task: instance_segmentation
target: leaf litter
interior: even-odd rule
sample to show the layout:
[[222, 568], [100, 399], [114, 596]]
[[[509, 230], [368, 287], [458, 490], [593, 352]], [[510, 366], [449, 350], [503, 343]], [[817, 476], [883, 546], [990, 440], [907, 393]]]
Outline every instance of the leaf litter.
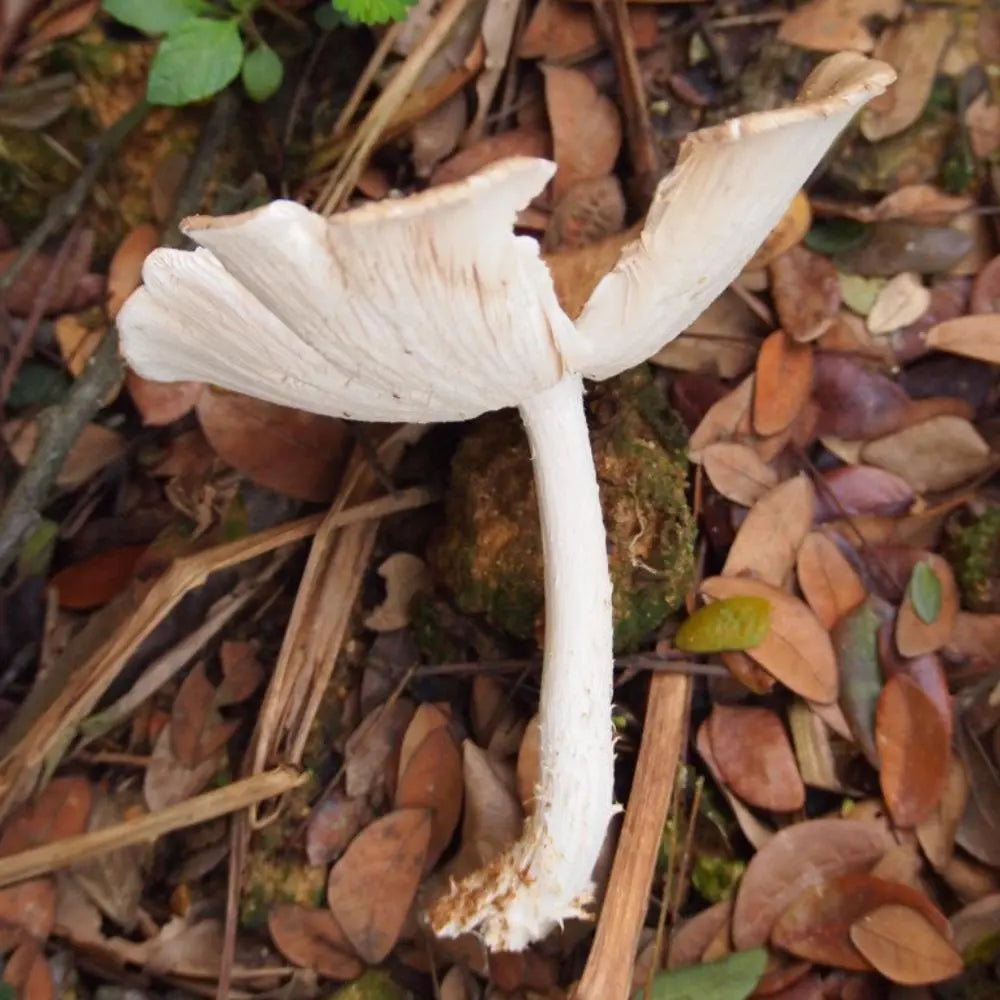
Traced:
[[[995, 926], [951, 935], [963, 901], [995, 894], [1000, 828], [1000, 723], [991, 679], [1000, 655], [1000, 608], [985, 604], [998, 496], [998, 257], [987, 210], [995, 198], [996, 107], [985, 85], [1000, 54], [992, 12], [913, 8], [896, 0], [814, 1], [759, 18], [747, 4], [688, 23], [696, 7], [634, 5], [616, 22], [609, 10], [546, 0], [523, 9], [493, 0], [444, 46], [458, 64], [474, 66], [448, 112], [428, 101], [386, 131], [357, 199], [456, 180], [509, 155], [555, 157], [556, 183], [518, 217], [539, 238], [568, 308], [583, 303], [643, 212], [629, 88], [637, 87], [665, 162], [687, 130], [737, 111], [776, 106], [811, 53], [851, 48], [888, 58], [901, 77], [811, 180], [733, 287], [655, 358], [654, 391], [672, 400], [686, 427], [702, 568], [685, 616], [661, 617], [618, 653], [618, 767], [624, 801], [643, 729], [646, 671], [683, 671], [696, 678], [684, 753], [705, 781], [690, 831], [667, 824], [651, 833], [662, 848], [645, 935], [653, 996], [855, 996], [881, 979], [905, 986], [981, 976], [995, 959]], [[371, 481], [444, 489], [454, 440], [431, 435], [397, 472], [368, 430], [189, 383], [150, 383], [129, 372], [60, 462], [48, 525], [4, 592], [2, 710], [16, 717], [4, 753], [39, 732], [29, 757], [4, 758], [1, 860], [66, 842], [68, 870], [0, 886], [6, 985], [32, 1000], [56, 994], [54, 946], [201, 988], [220, 972], [229, 830], [206, 824], [73, 863], [74, 838], [194, 801], [238, 777], [247, 742], [285, 725], [301, 750], [309, 778], [247, 842], [233, 974], [245, 996], [292, 986], [305, 997], [329, 994], [324, 979], [361, 989], [438, 981], [444, 996], [558, 994], [580, 971], [593, 939], [584, 923], [518, 958], [429, 941], [418, 917], [427, 900], [517, 837], [538, 783], [536, 643], [544, 623], [532, 617], [516, 636], [467, 614], [437, 576], [432, 550], [453, 514], [434, 509], [386, 515], [379, 536], [331, 532], [317, 541], [340, 552], [322, 599], [289, 632], [285, 673], [275, 667], [304, 561], [296, 555], [263, 573], [255, 534], [275, 530], [305, 540], [330, 502], [351, 509], [351, 456], [374, 469]], [[149, 253], [165, 237], [180, 166], [197, 158], [194, 125], [183, 111], [157, 112], [86, 206], [83, 228], [60, 259], [58, 234], [35, 248], [4, 298], [16, 332], [37, 306], [46, 318], [5, 402], [4, 439], [16, 466], [29, 464], [50, 406], [81, 379]], [[22, 25], [26, 44], [8, 51], [4, 91], [46, 80], [72, 47], [110, 46], [130, 71], [117, 83], [76, 70], [104, 128], [138, 97], [151, 46], [113, 34], [93, 3]], [[281, 148], [325, 156], [328, 129], [308, 80], [305, 75], [284, 145], [265, 116], [248, 128], [270, 150], [263, 193], [249, 163], [218, 165], [205, 211], [237, 211], [270, 190], [305, 193], [313, 182]], [[44, 139], [65, 161], [9, 161], [28, 210], [40, 184], [56, 177], [53, 199], [90, 138], [73, 134], [63, 97]], [[142, 696], [97, 739], [77, 739], [77, 728], [115, 677], [114, 698], [139, 679]], [[372, 79], [374, 97], [438, 15], [421, 3]], [[13, 198], [2, 266], [10, 266], [33, 227]], [[100, 681], [47, 708], [79, 665], [104, 665]], [[233, 618], [213, 618], [215, 603], [255, 580]], [[295, 665], [308, 659], [331, 666], [315, 694]], [[176, 552], [215, 571], [169, 574]], [[657, 572], [632, 553], [636, 594]], [[955, 540], [980, 522], [981, 551]], [[309, 4], [282, 4], [309, 30]], [[463, 102], [473, 91], [481, 98], [468, 131]], [[322, 574], [311, 559], [301, 588], [316, 587]], [[495, 599], [519, 606], [509, 577]], [[469, 58], [480, 33], [487, 57]], [[261, 14], [264, 34], [285, 30]]]

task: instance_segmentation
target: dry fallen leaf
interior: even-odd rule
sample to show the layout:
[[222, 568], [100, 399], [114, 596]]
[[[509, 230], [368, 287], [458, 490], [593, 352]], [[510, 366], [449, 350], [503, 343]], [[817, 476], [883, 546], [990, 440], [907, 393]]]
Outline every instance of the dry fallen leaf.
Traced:
[[554, 206], [542, 244], [543, 251], [549, 253], [568, 248], [577, 248], [593, 244], [623, 229], [626, 210], [626, 204], [620, 181], [613, 174], [605, 177], [579, 181], [568, 188]]
[[388, 703], [378, 706], [367, 715], [347, 739], [344, 752], [345, 791], [350, 797], [365, 796], [378, 797], [375, 791], [385, 785], [391, 793], [395, 786], [395, 775], [389, 773], [404, 735], [414, 715], [414, 706], [407, 698], [399, 698]]
[[809, 342], [821, 336], [833, 323], [839, 312], [841, 303], [841, 291], [836, 269], [828, 258], [797, 245], [770, 263], [771, 292], [781, 327], [792, 340], [801, 343]]
[[330, 911], [298, 905], [282, 905], [273, 909], [268, 916], [268, 927], [274, 944], [286, 959], [295, 964], [312, 970], [325, 977], [339, 981], [355, 979], [364, 972], [365, 966], [354, 953], [344, 932]]
[[6, 820], [0, 840], [0, 858], [84, 833], [92, 805], [92, 787], [84, 777], [61, 777], [51, 780], [34, 799], [21, 806]]
[[666, 967], [671, 970], [697, 964], [701, 961], [707, 947], [720, 931], [728, 931], [734, 901], [727, 899], [714, 904], [678, 924], [670, 935]]
[[866, 53], [874, 49], [875, 41], [864, 22], [868, 17], [877, 16], [890, 20], [897, 18], [902, 10], [902, 0], [809, 0], [790, 11], [782, 20], [777, 37], [782, 41], [812, 50], [835, 53], [844, 50], [853, 50]]
[[731, 501], [749, 507], [753, 506], [761, 497], [778, 484], [778, 476], [775, 470], [763, 462], [755, 451], [747, 445], [734, 442], [716, 442], [701, 450], [701, 462], [710, 481], [717, 491]]
[[860, 919], [850, 929], [851, 941], [877, 971], [892, 981], [904, 985], [919, 985], [943, 981], [958, 975], [963, 969], [962, 958], [947, 939], [920, 913], [905, 905], [889, 904], [877, 908]]
[[820, 478], [821, 485], [817, 492], [816, 522], [820, 523], [839, 518], [863, 514], [894, 515], [903, 513], [910, 507], [915, 497], [912, 487], [900, 477], [881, 469], [870, 466], [854, 465], [840, 467], [824, 472]]
[[786, 813], [803, 807], [805, 800], [805, 790], [787, 734], [779, 716], [769, 709], [760, 707], [730, 706], [716, 703], [709, 718], [708, 729], [713, 757], [723, 779], [734, 793], [752, 806]]
[[422, 809], [395, 810], [374, 822], [357, 836], [330, 872], [327, 895], [330, 908], [348, 940], [361, 958], [370, 965], [380, 962], [389, 954], [396, 942], [412, 903], [421, 877], [432, 829], [430, 813]]
[[752, 271], [766, 267], [774, 260], [801, 242], [810, 228], [812, 221], [812, 210], [808, 197], [804, 191], [799, 191], [794, 197], [784, 215], [768, 236], [765, 241], [747, 264], [744, 271]]
[[153, 225], [142, 224], [132, 229], [124, 238], [116, 250], [109, 264], [107, 284], [107, 314], [110, 319], [115, 319], [125, 301], [141, 283], [142, 266], [146, 258], [160, 243], [159, 231]]
[[796, 343], [781, 329], [767, 337], [761, 345], [755, 370], [756, 380], [753, 407], [753, 423], [755, 431], [761, 435], [776, 434], [790, 425], [810, 396], [813, 379], [813, 351], [809, 345]]
[[[579, 61], [582, 57], [593, 54], [601, 47], [603, 39], [592, 11], [585, 6], [560, 0], [542, 0], [535, 7], [529, 20], [520, 37], [517, 53], [521, 59], [542, 59], [554, 63], [567, 64]], [[639, 52], [656, 44], [658, 32], [655, 7], [629, 5], [628, 14], [636, 48]]]
[[[57, 485], [63, 488], [70, 489], [80, 486], [106, 466], [124, 454], [126, 446], [123, 436], [98, 424], [92, 423], [85, 426], [68, 453], [56, 478]], [[3, 426], [3, 435], [12, 456], [19, 465], [25, 465], [33, 453], [38, 436], [37, 421], [17, 418], [6, 422]]]
[[813, 397], [820, 407], [820, 417], [816, 432], [822, 437], [833, 436], [849, 440], [866, 440], [889, 434], [902, 425], [911, 401], [899, 384], [856, 358], [828, 352], [818, 352], [814, 364]]
[[225, 745], [238, 727], [238, 720], [224, 720], [216, 707], [216, 687], [208, 679], [204, 661], [198, 661], [182, 682], [172, 707], [170, 724], [171, 746], [174, 756], [182, 765], [192, 769], [215, 756]]
[[125, 383], [129, 394], [145, 425], [157, 427], [167, 425], [189, 413], [196, 405], [201, 394], [207, 387], [201, 383], [193, 382], [155, 382], [145, 379], [130, 369], [126, 372]]
[[22, 942], [7, 960], [3, 971], [2, 982], [7, 986], [15, 1000], [54, 1000], [54, 990], [52, 976], [39, 942], [30, 940]]
[[0, 889], [0, 951], [7, 952], [17, 944], [25, 933], [38, 942], [44, 942], [52, 932], [55, 921], [56, 896], [54, 885], [49, 877], [26, 881]]
[[430, 186], [460, 181], [499, 160], [514, 156], [547, 157], [552, 156], [552, 140], [548, 132], [538, 128], [525, 127], [499, 133], [481, 140], [461, 150], [437, 167], [430, 178]]
[[[69, 372], [76, 378], [82, 374], [90, 358], [101, 342], [107, 330], [107, 325], [103, 315], [96, 316], [91, 311], [81, 314], [68, 314], [57, 317], [53, 324], [53, 331], [62, 357]], [[119, 385], [109, 395], [109, 401], [117, 395]]]
[[945, 321], [934, 326], [926, 333], [925, 338], [928, 347], [993, 364], [1000, 365], [1000, 314], [993, 313], [980, 315], [971, 315]]
[[756, 580], [737, 577], [713, 577], [702, 581], [700, 592], [714, 601], [744, 595], [764, 597], [772, 606], [770, 629], [764, 642], [746, 651], [751, 657], [788, 688], [812, 701], [826, 704], [837, 700], [838, 674], [836, 661], [829, 634], [806, 604], [786, 592]]
[[147, 545], [131, 545], [107, 550], [64, 568], [51, 577], [50, 584], [57, 592], [60, 607], [76, 610], [91, 610], [107, 603], [127, 586], [141, 557], [147, 550]]
[[173, 751], [171, 726], [168, 722], [159, 733], [154, 744], [150, 762], [145, 772], [143, 783], [143, 794], [148, 808], [153, 812], [181, 802], [203, 791], [225, 762], [223, 751], [217, 751], [215, 755], [201, 760], [191, 767], [177, 759]]
[[803, 540], [797, 553], [796, 570], [800, 588], [807, 602], [823, 626], [829, 630], [841, 618], [865, 599], [866, 591], [863, 583], [832, 540], [821, 532], [811, 532]]
[[691, 461], [697, 463], [701, 461], [701, 453], [704, 448], [713, 443], [728, 440], [736, 434], [738, 428], [748, 420], [754, 393], [754, 377], [751, 375], [710, 407], [688, 440], [688, 456]]
[[384, 601], [364, 619], [365, 627], [374, 631], [389, 631], [407, 627], [410, 623], [410, 606], [414, 596], [431, 588], [430, 573], [425, 562], [419, 557], [410, 553], [398, 552], [385, 559], [379, 567], [378, 572], [385, 582], [386, 594]]
[[867, 316], [868, 331], [875, 335], [888, 333], [914, 322], [926, 313], [931, 303], [931, 291], [922, 284], [919, 275], [909, 272], [902, 272], [891, 279], [883, 286]]
[[932, 866], [939, 871], [944, 869], [953, 856], [957, 830], [966, 807], [970, 790], [968, 777], [960, 758], [951, 753], [943, 792], [936, 806], [917, 826], [915, 832], [922, 851]]

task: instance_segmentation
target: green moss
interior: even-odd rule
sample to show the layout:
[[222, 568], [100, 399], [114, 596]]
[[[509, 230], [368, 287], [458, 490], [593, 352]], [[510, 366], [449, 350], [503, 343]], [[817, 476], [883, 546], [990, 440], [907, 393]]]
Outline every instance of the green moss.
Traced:
[[341, 987], [329, 996], [329, 1000], [403, 1000], [410, 995], [401, 987], [392, 980], [388, 973], [379, 970], [369, 969], [358, 979]]
[[[593, 389], [588, 400], [592, 444], [608, 541], [609, 566], [612, 579], [616, 650], [634, 649], [680, 605], [690, 583], [693, 564], [694, 523], [686, 501], [687, 473], [683, 434], [678, 420], [662, 400], [645, 365]], [[541, 636], [543, 603], [542, 551], [535, 490], [528, 444], [515, 414], [503, 413], [482, 418], [461, 443], [453, 462], [451, 486], [447, 500], [447, 529], [432, 549], [431, 561], [438, 577], [452, 592], [459, 609], [468, 614], [483, 614], [490, 623], [519, 638]]]
[[746, 866], [742, 861], [708, 855], [699, 855], [694, 862], [691, 873], [692, 884], [702, 897], [712, 903], [718, 902], [730, 898]]
[[949, 555], [962, 593], [963, 603], [969, 610], [992, 613], [1000, 611], [1000, 505], [989, 509], [966, 525], [952, 528]]
[[270, 911], [276, 905], [291, 903], [309, 906], [320, 906], [324, 904], [327, 875], [326, 866], [309, 866], [305, 861], [278, 855], [269, 849], [269, 845], [261, 844], [251, 851], [247, 861], [240, 911], [241, 922], [248, 927], [260, 927], [265, 925]]

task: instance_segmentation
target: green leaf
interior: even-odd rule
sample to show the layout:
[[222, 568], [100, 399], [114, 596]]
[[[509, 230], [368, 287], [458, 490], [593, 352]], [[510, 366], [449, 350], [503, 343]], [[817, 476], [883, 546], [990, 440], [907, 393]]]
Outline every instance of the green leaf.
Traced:
[[859, 247], [869, 239], [869, 228], [864, 223], [849, 219], [832, 219], [817, 223], [808, 231], [803, 241], [807, 248], [821, 254], [830, 255]]
[[942, 586], [940, 580], [929, 563], [922, 560], [913, 567], [908, 586], [908, 594], [916, 615], [926, 624], [932, 624], [940, 614], [942, 601]]
[[150, 35], [160, 35], [168, 32], [183, 22], [196, 16], [205, 10], [204, 0], [103, 0], [103, 9], [118, 21]]
[[883, 619], [871, 597], [870, 597], [845, 615], [834, 625], [831, 636], [837, 660], [840, 679], [840, 704], [849, 725], [863, 751], [870, 761], [877, 762], [878, 758], [874, 734], [876, 705], [883, 686], [883, 678], [878, 655], [878, 631]]
[[184, 21], [164, 37], [153, 60], [148, 81], [147, 98], [154, 105], [181, 106], [212, 96], [222, 90], [239, 74], [244, 52], [237, 22], [233, 20], [216, 20], [198, 17]]
[[24, 542], [18, 557], [18, 574], [21, 578], [46, 576], [49, 571], [60, 526], [56, 522], [43, 518]]
[[739, 596], [714, 602], [698, 610], [683, 623], [675, 637], [675, 647], [686, 652], [707, 653], [748, 649], [758, 645], [765, 639], [769, 631], [771, 608], [770, 603], [764, 598], [756, 596]]
[[406, 17], [409, 9], [417, 0], [331, 0], [332, 6], [355, 21], [367, 24], [378, 24], [393, 20], [401, 21]]
[[[766, 967], [767, 953], [763, 947], [751, 950], [733, 953], [717, 961], [661, 973], [655, 976], [650, 993], [650, 1000], [745, 1000], [755, 989]], [[633, 1000], [642, 1000], [645, 992], [641, 989], [634, 995]]]
[[247, 54], [242, 65], [242, 80], [247, 93], [254, 101], [263, 102], [274, 94], [280, 86], [283, 78], [283, 65], [277, 54], [267, 44], [263, 44]]

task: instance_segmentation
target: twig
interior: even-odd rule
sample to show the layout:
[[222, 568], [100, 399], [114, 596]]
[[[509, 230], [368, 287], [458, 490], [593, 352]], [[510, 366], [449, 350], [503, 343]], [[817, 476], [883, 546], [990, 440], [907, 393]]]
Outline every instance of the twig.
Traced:
[[690, 682], [686, 677], [657, 675], [651, 681], [646, 717], [636, 771], [594, 942], [575, 995], [575, 1000], [607, 1000], [627, 997], [638, 939], [644, 919], [664, 822], [674, 785], [674, 776], [683, 748], [687, 719]]
[[97, 143], [87, 164], [76, 180], [66, 192], [52, 201], [44, 218], [22, 244], [17, 255], [0, 277], [0, 292], [9, 289], [30, 257], [41, 248], [48, 238], [67, 226], [76, 218], [92, 190], [103, 167], [111, 157], [121, 146], [130, 133], [145, 119], [150, 107], [145, 101], [141, 101], [113, 124]]
[[279, 767], [268, 772], [238, 781], [153, 813], [43, 845], [0, 859], [0, 886], [5, 886], [67, 867], [81, 861], [139, 843], [150, 843], [171, 832], [206, 822], [242, 809], [257, 802], [283, 794], [306, 783], [308, 776], [289, 767]]
[[348, 127], [369, 88], [391, 52], [403, 23], [398, 21], [393, 23], [383, 35], [378, 45], [358, 79], [352, 91], [340, 112], [332, 130], [331, 137], [335, 139], [340, 137]]

